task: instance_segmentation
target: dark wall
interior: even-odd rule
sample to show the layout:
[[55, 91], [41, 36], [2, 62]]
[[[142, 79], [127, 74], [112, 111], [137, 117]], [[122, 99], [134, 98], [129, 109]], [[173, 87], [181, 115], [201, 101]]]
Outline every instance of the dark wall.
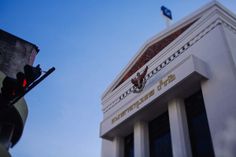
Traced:
[[4, 31], [0, 30], [0, 70], [8, 76], [15, 78], [16, 73], [23, 70], [23, 68], [25, 64], [29, 64], [32, 65], [34, 61], [34, 59], [38, 51], [38, 50], [37, 46], [15, 36], [8, 33]]

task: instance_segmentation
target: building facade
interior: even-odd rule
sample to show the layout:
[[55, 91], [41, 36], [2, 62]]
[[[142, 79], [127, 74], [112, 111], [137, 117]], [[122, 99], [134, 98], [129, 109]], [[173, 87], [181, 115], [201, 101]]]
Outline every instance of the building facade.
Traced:
[[[0, 89], [2, 86], [2, 82], [6, 76], [13, 77], [11, 78], [16, 78], [16, 74], [21, 71], [23, 72], [23, 67], [27, 64], [32, 65], [34, 61], [35, 57], [39, 50], [36, 45], [22, 39], [0, 29]], [[19, 140], [23, 132], [24, 126], [27, 118], [28, 112], [26, 101], [22, 98], [10, 108], [3, 108], [1, 103], [0, 110], [0, 157], [10, 157], [9, 149], [13, 147]]]
[[[236, 28], [236, 17], [233, 13], [216, 1], [213, 1], [160, 33], [151, 39], [142, 47], [119, 75], [107, 89], [102, 96], [102, 103], [103, 119], [100, 125], [100, 135], [102, 139], [102, 145], [101, 156], [106, 157], [204, 157], [227, 157], [235, 156], [236, 152], [236, 127]], [[131, 80], [137, 77], [137, 72], [142, 73], [147, 66], [148, 70], [143, 80], [143, 87], [138, 92]]]

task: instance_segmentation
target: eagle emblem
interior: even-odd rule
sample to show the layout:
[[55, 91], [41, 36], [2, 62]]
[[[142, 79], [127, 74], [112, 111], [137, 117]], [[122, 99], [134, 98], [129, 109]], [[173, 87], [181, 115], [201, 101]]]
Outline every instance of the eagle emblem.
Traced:
[[134, 85], [134, 89], [133, 91], [134, 93], [138, 93], [142, 91], [145, 85], [146, 81], [145, 77], [148, 69], [148, 66], [146, 66], [146, 67], [142, 74], [141, 74], [138, 72], [136, 77], [132, 79], [131, 80], [132, 84]]

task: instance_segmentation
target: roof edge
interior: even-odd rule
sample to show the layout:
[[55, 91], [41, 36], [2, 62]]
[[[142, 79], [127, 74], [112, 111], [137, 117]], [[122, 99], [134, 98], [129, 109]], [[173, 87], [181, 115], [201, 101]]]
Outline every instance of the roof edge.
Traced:
[[38, 53], [40, 51], [37, 45], [34, 44], [19, 37], [8, 32], [4, 30], [0, 29], [0, 32], [2, 32], [10, 36], [22, 41], [27, 43], [33, 46], [37, 52]]

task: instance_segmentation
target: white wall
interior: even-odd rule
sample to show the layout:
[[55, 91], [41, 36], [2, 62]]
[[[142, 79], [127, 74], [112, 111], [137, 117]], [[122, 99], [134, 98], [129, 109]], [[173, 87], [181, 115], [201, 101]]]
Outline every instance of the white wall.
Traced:
[[102, 139], [102, 149], [101, 154], [102, 152], [101, 157], [114, 157], [114, 153], [113, 142], [108, 140]]
[[[233, 67], [232, 61], [231, 54], [227, 46], [226, 41], [223, 35], [223, 26], [219, 25], [213, 30], [192, 47], [188, 50], [199, 58], [208, 63], [210, 70], [210, 76], [209, 80], [202, 82], [202, 89], [209, 125], [211, 134], [215, 153], [216, 157], [228, 156], [229, 157], [235, 153], [233, 149], [236, 147], [236, 134], [235, 136], [236, 129], [235, 124], [236, 126], [236, 86], [235, 67]], [[231, 36], [231, 39], [234, 39], [234, 44], [236, 40]]]

